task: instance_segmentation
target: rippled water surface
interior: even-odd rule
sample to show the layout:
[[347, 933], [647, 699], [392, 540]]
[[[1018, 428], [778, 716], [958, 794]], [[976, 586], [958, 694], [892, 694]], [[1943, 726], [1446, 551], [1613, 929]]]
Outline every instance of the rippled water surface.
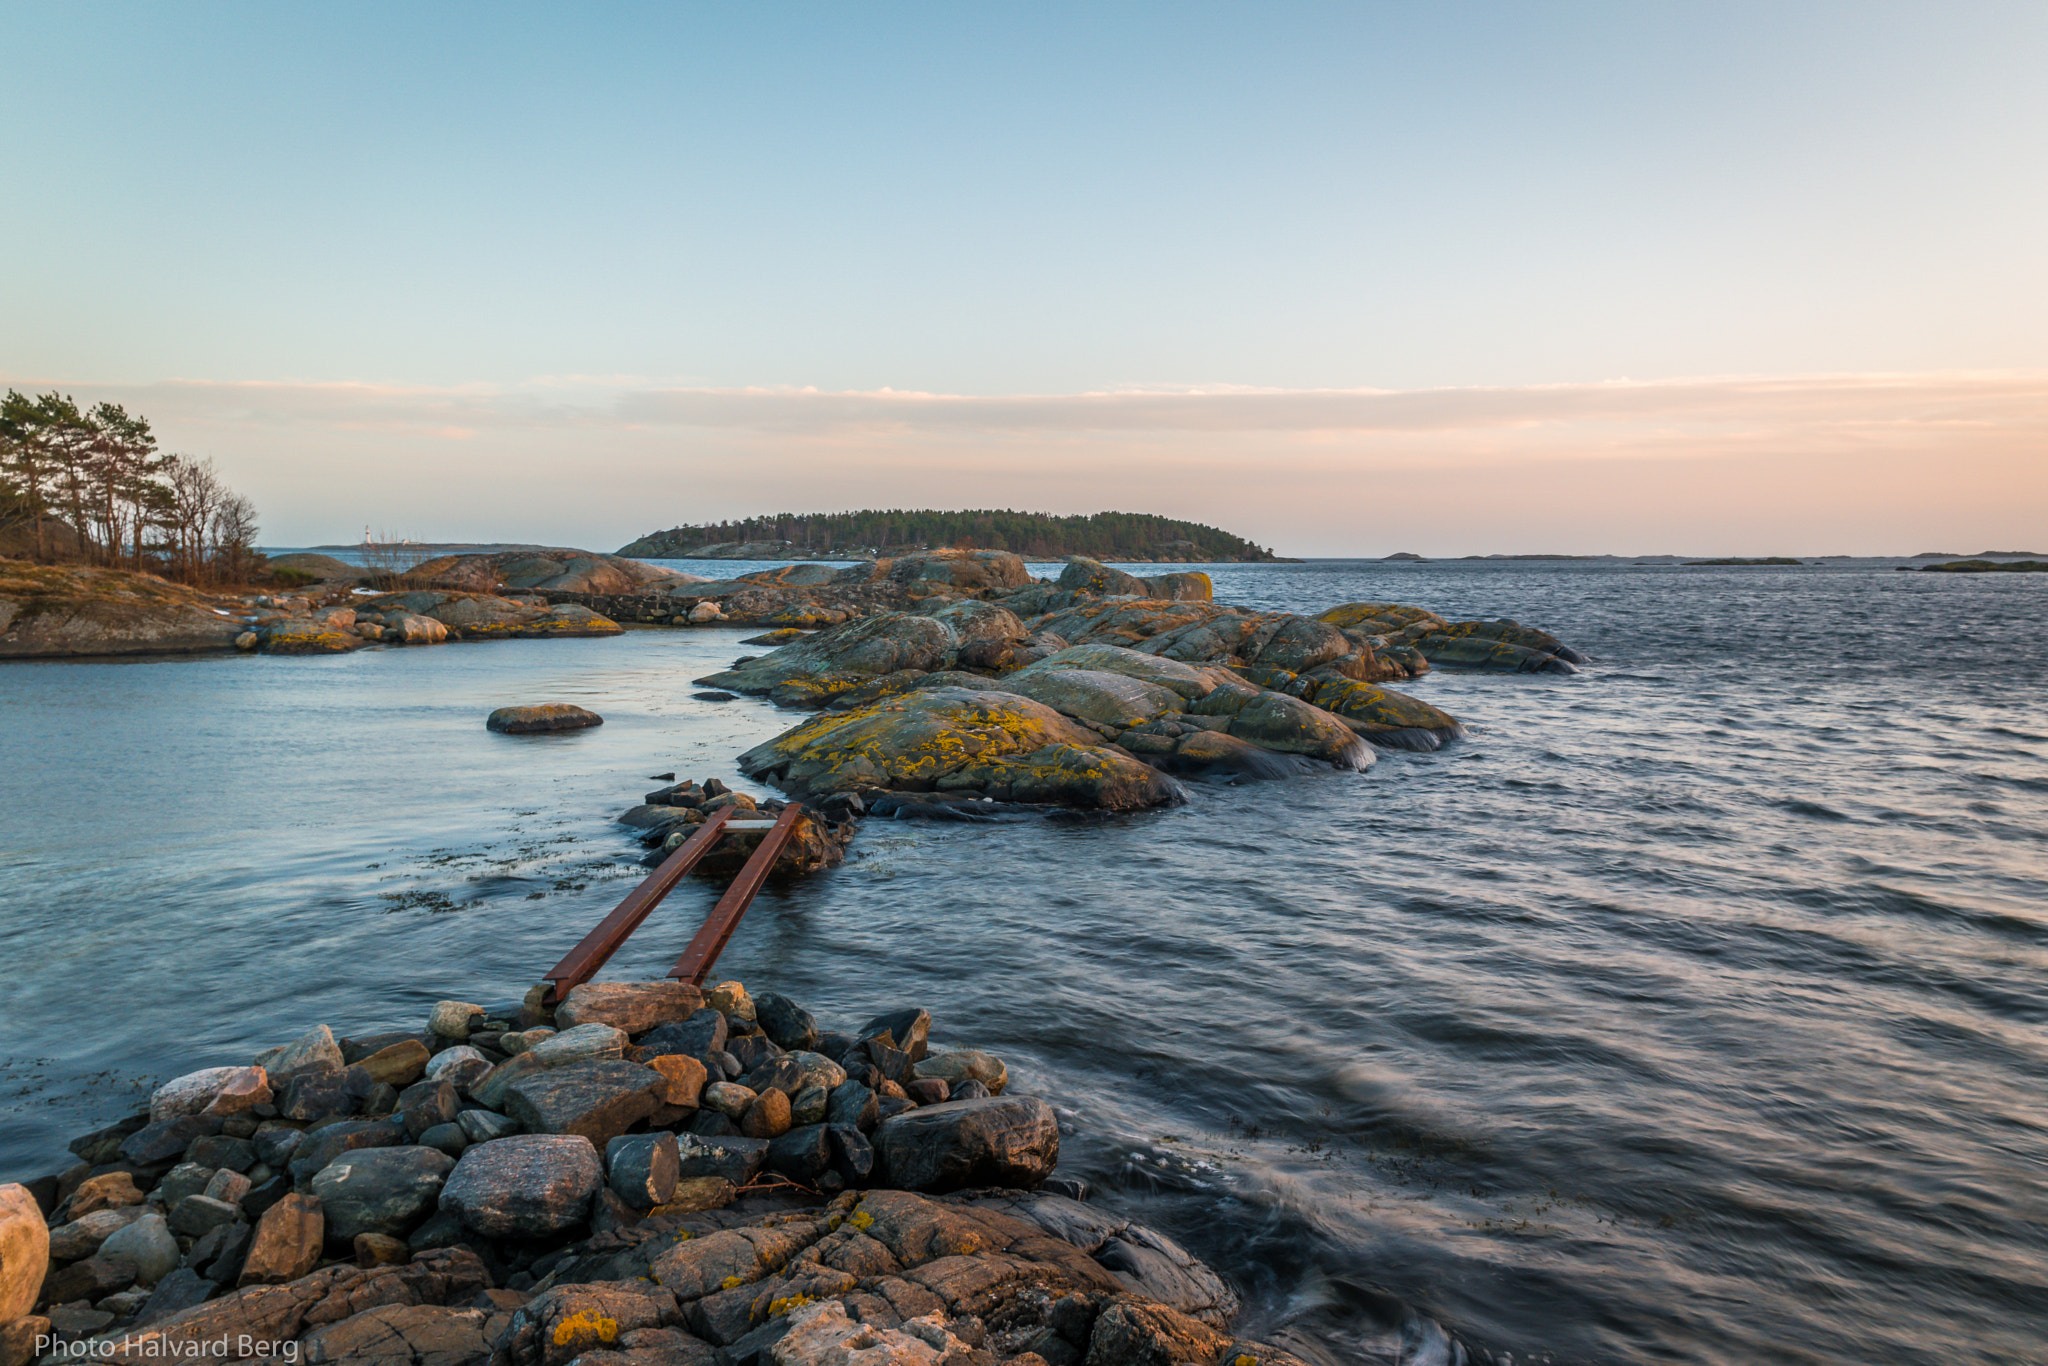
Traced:
[[[1404, 1334], [1409, 1360], [1445, 1360], [1431, 1318], [1480, 1355], [1577, 1362], [2020, 1362], [2048, 1356], [2048, 577], [1902, 574], [1873, 562], [1790, 569], [1316, 562], [1214, 569], [1221, 599], [1309, 612], [1354, 599], [1413, 602], [1455, 617], [1506, 615], [1551, 629], [1598, 660], [1574, 678], [1433, 674], [1412, 689], [1467, 721], [1470, 737], [1435, 754], [1385, 754], [1371, 771], [1244, 788], [1194, 786], [1185, 807], [1130, 818], [971, 826], [868, 822], [846, 867], [762, 896], [720, 967], [810, 1002], [830, 1023], [903, 1001], [929, 1005], [949, 1039], [992, 1047], [1074, 1122], [1066, 1159], [1114, 1202], [1179, 1234], [1239, 1284], [1255, 1331], [1294, 1323], [1346, 1359], [1380, 1360]], [[242, 1056], [322, 1019], [345, 1031], [416, 1022], [435, 999], [516, 996], [640, 876], [613, 817], [663, 772], [731, 775], [731, 756], [797, 719], [756, 702], [695, 702], [687, 682], [741, 652], [737, 630], [288, 658], [14, 665], [0, 669], [0, 947], [11, 970], [0, 1075], [0, 1180], [56, 1168], [69, 1135], [125, 1111], [153, 1077]], [[613, 976], [659, 975], [717, 891], [694, 885], [675, 893], [614, 963]], [[574, 700], [606, 715], [603, 728], [559, 737], [494, 737], [480, 723], [496, 704]]]

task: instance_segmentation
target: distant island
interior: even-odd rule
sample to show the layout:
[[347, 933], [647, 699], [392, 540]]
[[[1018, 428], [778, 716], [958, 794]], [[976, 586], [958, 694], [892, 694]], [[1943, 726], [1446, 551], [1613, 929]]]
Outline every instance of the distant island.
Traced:
[[1283, 558], [1243, 538], [1211, 526], [1149, 514], [1113, 512], [1065, 516], [1007, 510], [866, 510], [840, 513], [791, 514], [682, 526], [648, 534], [620, 548], [619, 555], [658, 558], [859, 560], [892, 557], [945, 548], [1009, 551], [1034, 560], [1080, 555], [1102, 561], [1193, 563], [1274, 561]]
[[1776, 556], [1756, 558], [1728, 557], [1686, 561], [1686, 566], [1795, 566], [1803, 564], [1801, 560], [1789, 557]]

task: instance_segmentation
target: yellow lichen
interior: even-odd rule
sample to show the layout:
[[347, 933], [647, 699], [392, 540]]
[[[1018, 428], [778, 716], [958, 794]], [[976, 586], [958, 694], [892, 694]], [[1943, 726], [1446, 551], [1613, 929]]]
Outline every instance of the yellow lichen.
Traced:
[[860, 1231], [864, 1232], [872, 1226], [874, 1222], [873, 1216], [861, 1209], [852, 1214], [847, 1221], [851, 1226]]
[[735, 1274], [727, 1276], [721, 1283], [721, 1289], [728, 1290], [736, 1288], [746, 1283], [741, 1276]]
[[813, 1298], [806, 1294], [800, 1294], [772, 1299], [767, 1309], [767, 1317], [771, 1319], [783, 1316], [809, 1304], [813, 1303]]
[[602, 1315], [599, 1311], [586, 1309], [568, 1316], [558, 1323], [553, 1334], [553, 1344], [558, 1347], [569, 1347], [580, 1350], [602, 1343], [610, 1343], [617, 1340], [620, 1331], [615, 1319]]

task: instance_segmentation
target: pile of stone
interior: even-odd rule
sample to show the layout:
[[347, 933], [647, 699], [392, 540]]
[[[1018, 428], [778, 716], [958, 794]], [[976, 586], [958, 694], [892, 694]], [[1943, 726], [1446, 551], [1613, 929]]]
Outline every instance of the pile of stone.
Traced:
[[136, 1362], [202, 1351], [229, 1361], [303, 1350], [306, 1360], [533, 1366], [842, 1361], [1065, 1366], [1130, 1361], [1292, 1360], [1221, 1332], [1237, 1305], [1229, 1288], [1169, 1239], [1081, 1204], [1086, 1188], [1054, 1175], [1061, 1129], [1045, 1101], [1011, 1094], [1003, 1061], [981, 1050], [933, 1048], [927, 1012], [900, 1008], [838, 1033], [782, 995], [663, 982], [579, 985], [551, 1012], [539, 987], [516, 1007], [440, 1002], [424, 1029], [338, 1040], [325, 1025], [246, 1064], [191, 1072], [156, 1088], [147, 1111], [74, 1141], [71, 1170], [0, 1191], [0, 1366], [79, 1352]]
[[[742, 867], [758, 845], [773, 817], [780, 816], [788, 804], [778, 799], [757, 799], [734, 790], [717, 777], [702, 780], [688, 779], [646, 793], [641, 803], [620, 814], [616, 821], [639, 832], [637, 840], [651, 851], [641, 860], [645, 866], [657, 867], [718, 811], [730, 808], [734, 813], [719, 844], [695, 865], [695, 874], [710, 877], [731, 875]], [[867, 807], [854, 793], [838, 793], [804, 809], [797, 818], [794, 830], [770, 873], [776, 876], [797, 876], [840, 864]]]

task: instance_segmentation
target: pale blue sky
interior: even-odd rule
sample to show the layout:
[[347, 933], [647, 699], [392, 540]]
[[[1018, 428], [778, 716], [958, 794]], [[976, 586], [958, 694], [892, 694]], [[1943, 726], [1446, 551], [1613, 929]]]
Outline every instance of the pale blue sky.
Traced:
[[[0, 381], [130, 393], [176, 439], [213, 450], [260, 495], [275, 533], [337, 536], [365, 518], [291, 457], [357, 458], [346, 415], [237, 429], [237, 401], [145, 398], [163, 381], [344, 383], [495, 395], [499, 417], [572, 395], [597, 417], [646, 388], [784, 386], [998, 396], [1239, 384], [1280, 390], [1511, 387], [1690, 377], [2048, 369], [2048, 6], [2036, 4], [1497, 4], [1287, 6], [0, 6], [8, 54], [0, 104], [11, 164], [0, 221]], [[638, 477], [661, 453], [596, 430], [568, 446], [421, 420], [462, 449], [415, 447], [399, 467], [576, 458], [609, 476]], [[725, 504], [677, 501], [674, 521], [806, 503], [783, 482], [740, 483]], [[1036, 499], [1010, 476], [951, 499], [1071, 510], [1083, 487]], [[546, 518], [506, 521], [418, 526], [434, 534], [539, 535]], [[596, 536], [613, 525], [597, 506], [554, 510], [565, 530]], [[693, 426], [671, 432], [671, 456], [728, 451]], [[880, 491], [894, 470], [886, 443], [859, 447]], [[1171, 442], [1125, 453], [1155, 472], [1175, 463]], [[1227, 523], [1238, 501], [1219, 491], [1189, 512]], [[1337, 553], [1338, 523], [1293, 542]], [[665, 518], [635, 510], [620, 538]], [[982, 444], [1038, 439], [991, 428]], [[1271, 520], [1245, 532], [1288, 542]]]

